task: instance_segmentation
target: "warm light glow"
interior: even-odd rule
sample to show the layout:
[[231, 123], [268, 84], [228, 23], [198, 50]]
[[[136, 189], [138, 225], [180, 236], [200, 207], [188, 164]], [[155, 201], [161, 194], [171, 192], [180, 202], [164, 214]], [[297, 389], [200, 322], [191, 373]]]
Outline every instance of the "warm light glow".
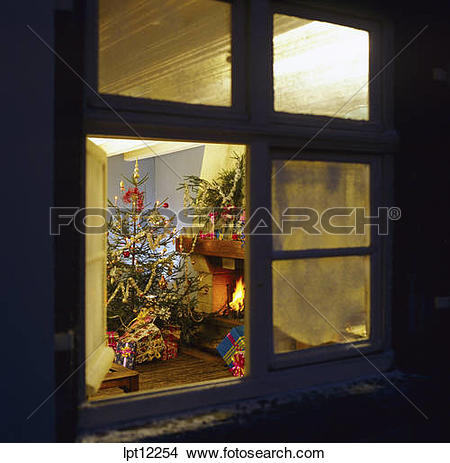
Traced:
[[244, 309], [245, 288], [244, 284], [243, 279], [244, 278], [240, 277], [237, 282], [236, 285], [235, 290], [233, 294], [233, 298], [229, 305], [234, 311], [239, 312], [243, 311]]
[[193, 142], [183, 142], [137, 139], [126, 139], [97, 137], [89, 137], [87, 138], [105, 151], [108, 156], [123, 154], [124, 160], [129, 161], [151, 157], [159, 156], [189, 149], [194, 147], [203, 146], [204, 144]]
[[95, 137], [88, 137], [88, 139], [104, 150], [109, 156], [114, 155], [125, 153], [139, 149], [145, 148], [147, 146], [154, 145], [158, 141], [151, 140], [131, 139], [125, 138], [121, 139], [117, 138]]
[[369, 67], [369, 35], [367, 31], [330, 23], [305, 20], [275, 13], [273, 46], [274, 54], [273, 68], [274, 78], [274, 107], [276, 111], [307, 114], [323, 115], [362, 120], [369, 120], [369, 98], [368, 89]]
[[232, 3], [227, 1], [195, 0], [130, 0], [124, 1], [100, 0], [98, 19], [98, 89], [100, 93], [117, 94], [126, 96], [204, 105], [231, 106], [232, 93], [231, 38]]

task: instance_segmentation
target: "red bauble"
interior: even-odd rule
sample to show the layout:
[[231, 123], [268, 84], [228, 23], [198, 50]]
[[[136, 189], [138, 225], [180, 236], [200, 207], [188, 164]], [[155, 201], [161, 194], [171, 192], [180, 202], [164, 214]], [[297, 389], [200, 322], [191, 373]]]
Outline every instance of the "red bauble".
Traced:
[[126, 257], [126, 258], [130, 256], [130, 251], [126, 250], [124, 250], [123, 253], [124, 257]]
[[162, 204], [163, 209], [164, 208], [168, 208], [169, 206], [170, 205], [166, 202]]

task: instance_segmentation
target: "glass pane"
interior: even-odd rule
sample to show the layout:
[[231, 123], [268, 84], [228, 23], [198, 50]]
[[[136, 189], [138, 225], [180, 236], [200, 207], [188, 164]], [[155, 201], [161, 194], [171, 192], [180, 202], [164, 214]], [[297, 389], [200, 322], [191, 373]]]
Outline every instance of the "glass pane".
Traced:
[[272, 213], [275, 220], [280, 226], [278, 230], [274, 229], [273, 246], [275, 250], [294, 250], [368, 246], [370, 242], [370, 227], [365, 227], [365, 234], [355, 234], [355, 207], [364, 208], [365, 217], [370, 216], [370, 168], [368, 164], [354, 163], [294, 160], [286, 161], [276, 160], [272, 166]]
[[343, 256], [335, 257], [280, 261], [273, 261], [273, 303], [274, 349], [276, 353], [286, 352], [335, 343], [353, 342], [367, 338], [369, 334], [370, 289], [370, 258], [366, 256]]
[[279, 14], [275, 14], [273, 46], [274, 60], [273, 72], [274, 76], [274, 110], [283, 112], [333, 116], [349, 119], [369, 120], [369, 112], [368, 80], [369, 62], [369, 35], [366, 31], [319, 21], [313, 21]]
[[227, 106], [231, 106], [231, 4], [225, 2], [209, 0], [169, 0], [162, 2], [158, 0], [99, 0], [99, 92], [103, 93], [188, 103]]

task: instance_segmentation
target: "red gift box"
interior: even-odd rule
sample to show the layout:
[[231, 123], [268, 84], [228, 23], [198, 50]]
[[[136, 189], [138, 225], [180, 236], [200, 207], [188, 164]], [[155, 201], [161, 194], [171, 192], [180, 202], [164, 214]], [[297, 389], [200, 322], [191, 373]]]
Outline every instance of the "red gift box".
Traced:
[[172, 325], [167, 326], [162, 328], [161, 331], [165, 346], [163, 353], [162, 351], [161, 360], [167, 360], [175, 358], [178, 356], [178, 352], [180, 336], [181, 332], [180, 327]]
[[115, 352], [116, 350], [119, 337], [117, 332], [113, 331], [108, 331], [106, 332], [108, 339], [108, 347], [111, 347]]
[[164, 360], [163, 361], [175, 358], [178, 356], [178, 343], [176, 342], [169, 341], [165, 341], [165, 348], [161, 356], [161, 360]]

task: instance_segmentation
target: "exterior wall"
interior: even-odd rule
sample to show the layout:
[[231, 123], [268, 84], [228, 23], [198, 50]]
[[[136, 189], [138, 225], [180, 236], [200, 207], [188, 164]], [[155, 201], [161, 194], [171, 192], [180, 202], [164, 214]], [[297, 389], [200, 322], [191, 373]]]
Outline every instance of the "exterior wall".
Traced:
[[3, 210], [2, 278], [4, 285], [1, 305], [3, 354], [8, 356], [8, 361], [3, 364], [0, 385], [1, 441], [51, 441], [55, 439], [54, 426], [54, 406], [52, 398], [44, 404], [28, 419], [26, 418], [54, 391], [53, 335], [54, 331], [53, 280], [53, 255], [52, 240], [49, 234], [49, 208], [53, 201], [53, 144], [54, 58], [52, 52], [27, 28], [28, 24], [51, 45], [53, 41], [53, 0], [23, 2], [4, 2], [0, 16], [2, 52], [1, 94], [3, 127], [1, 142], [3, 163], [2, 174]]
[[449, 174], [450, 168], [449, 148], [450, 144], [450, 133], [448, 129], [450, 97], [450, 73], [448, 51], [442, 44], [450, 42], [450, 31], [448, 27], [449, 8], [441, 9], [434, 3], [409, 9], [407, 16], [401, 8], [393, 14], [400, 19], [396, 31], [396, 49], [400, 49], [426, 25], [428, 29], [396, 60], [395, 103], [395, 123], [400, 139], [399, 153], [395, 158], [395, 185], [396, 205], [402, 208], [402, 219], [396, 224], [394, 236], [394, 281], [393, 338], [398, 364], [405, 369], [430, 373], [444, 381], [449, 379], [448, 368], [442, 367], [448, 363], [448, 329], [450, 322], [450, 311], [448, 307], [437, 310], [436, 297], [450, 297], [450, 247], [448, 221], [450, 190]]

